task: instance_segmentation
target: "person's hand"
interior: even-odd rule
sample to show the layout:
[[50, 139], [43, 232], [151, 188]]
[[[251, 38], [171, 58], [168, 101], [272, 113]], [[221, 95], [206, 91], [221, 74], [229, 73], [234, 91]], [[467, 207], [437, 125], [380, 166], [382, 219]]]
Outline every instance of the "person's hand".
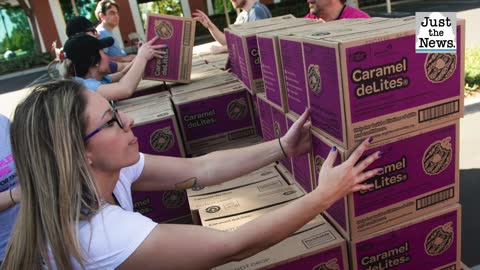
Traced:
[[217, 54], [224, 53], [228, 52], [228, 50], [227, 46], [223, 46], [213, 45], [210, 48], [210, 52], [213, 54]]
[[166, 53], [163, 49], [169, 48], [167, 47], [169, 46], [165, 44], [161, 44], [155, 45], [154, 44], [158, 39], [158, 37], [155, 37], [149, 41], [145, 43], [139, 48], [137, 56], [138, 57], [142, 58], [148, 61], [155, 57], [160, 58], [162, 58]]
[[311, 122], [307, 121], [310, 115], [310, 109], [306, 109], [304, 113], [300, 116], [298, 120], [294, 122], [294, 123], [287, 132], [280, 140], [285, 154], [289, 157], [296, 157], [306, 153], [311, 150], [312, 145], [311, 140], [311, 134], [310, 130], [311, 126]]
[[197, 9], [196, 12], [192, 13], [193, 18], [197, 21], [201, 23], [205, 28], [209, 29], [209, 28], [212, 23], [210, 19], [205, 13], [200, 10]]
[[382, 156], [382, 152], [378, 151], [370, 155], [359, 162], [364, 152], [370, 145], [371, 139], [365, 139], [346, 161], [339, 165], [334, 167], [334, 164], [338, 154], [336, 147], [332, 148], [327, 158], [321, 168], [319, 175], [318, 184], [315, 191], [321, 194], [318, 198], [322, 198], [322, 202], [329, 206], [350, 193], [373, 188], [373, 184], [363, 184], [364, 181], [376, 175], [383, 173], [383, 169], [378, 168], [365, 171], [369, 165]]

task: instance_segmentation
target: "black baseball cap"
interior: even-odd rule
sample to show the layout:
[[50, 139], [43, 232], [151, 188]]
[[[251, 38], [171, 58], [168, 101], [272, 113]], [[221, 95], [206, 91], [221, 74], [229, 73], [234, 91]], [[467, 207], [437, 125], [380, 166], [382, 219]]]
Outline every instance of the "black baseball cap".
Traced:
[[86, 18], [82, 16], [75, 16], [68, 21], [66, 27], [66, 33], [69, 38], [77, 34], [86, 32], [86, 31], [95, 27], [93, 23], [89, 20]]
[[79, 34], [74, 36], [73, 36], [67, 40], [63, 48], [66, 57], [75, 63], [86, 61], [91, 61], [91, 57], [99, 54], [99, 50], [112, 46], [114, 43], [114, 38], [110, 37], [99, 39], [86, 34]]

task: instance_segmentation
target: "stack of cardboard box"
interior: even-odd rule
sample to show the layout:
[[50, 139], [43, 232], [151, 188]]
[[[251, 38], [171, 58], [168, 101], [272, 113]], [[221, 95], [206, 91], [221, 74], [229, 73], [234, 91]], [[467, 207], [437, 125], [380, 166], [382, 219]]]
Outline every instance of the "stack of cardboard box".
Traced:
[[[459, 118], [463, 116], [464, 21], [457, 20], [457, 54], [415, 54], [415, 18], [409, 17], [400, 19], [366, 20], [340, 28], [334, 25], [326, 29], [329, 23], [301, 33], [277, 35], [280, 61], [276, 60], [285, 88], [279, 87], [280, 93], [267, 91], [267, 95], [258, 95], [262, 128], [265, 139], [271, 139], [275, 134], [282, 135], [308, 106], [311, 111], [313, 151], [307, 156], [284, 161], [285, 170], [290, 170], [299, 184], [308, 192], [315, 188], [319, 169], [334, 144], [340, 153], [337, 164], [347, 159], [361, 141], [367, 138], [373, 138], [372, 146], [364, 155], [380, 151], [384, 155], [369, 168], [383, 168], [383, 173], [366, 181], [375, 185], [372, 190], [352, 194], [336, 203], [324, 213], [349, 243], [351, 269], [388, 269], [396, 266], [400, 269], [460, 269], [460, 225], [458, 147]], [[271, 73], [275, 68], [269, 67], [267, 71]]]

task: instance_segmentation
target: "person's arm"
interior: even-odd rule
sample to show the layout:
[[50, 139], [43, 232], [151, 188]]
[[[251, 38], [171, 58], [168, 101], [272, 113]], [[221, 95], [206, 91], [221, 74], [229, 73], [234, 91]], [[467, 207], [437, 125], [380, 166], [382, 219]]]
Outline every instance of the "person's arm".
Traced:
[[[16, 204], [20, 202], [20, 188], [16, 187], [11, 190], [6, 190], [0, 193], [0, 212], [1, 212], [12, 207]], [[11, 196], [10, 194], [11, 191]]]
[[306, 110], [282, 138], [247, 147], [235, 149], [214, 152], [200, 157], [192, 158], [179, 158], [145, 155], [145, 163], [143, 171], [139, 179], [133, 184], [132, 188], [139, 191], [158, 190], [184, 189], [191, 188], [195, 186], [209, 186], [221, 183], [243, 175], [272, 163], [284, 157], [283, 149], [288, 157], [295, 157], [307, 153], [311, 148], [310, 128], [311, 124], [308, 120], [310, 111]]
[[117, 62], [130, 62], [134, 60], [136, 56], [137, 55], [132, 54], [131, 55], [121, 56], [109, 56], [110, 59]]
[[120, 80], [130, 69], [132, 67], [135, 60], [131, 61], [133, 62], [125, 63], [117, 63], [119, 71], [115, 73], [109, 75], [112, 81], [112, 82], [116, 82], [120, 81]]
[[118, 269], [156, 269], [160, 266], [164, 269], [208, 269], [232, 261], [238, 261], [253, 255], [281, 241], [292, 234], [317, 215], [330, 207], [334, 202], [352, 192], [371, 189], [373, 185], [362, 184], [363, 181], [380, 173], [379, 169], [364, 171], [367, 167], [380, 157], [380, 153], [376, 152], [355, 165], [369, 145], [369, 140], [365, 140], [348, 160], [338, 166], [332, 167], [337, 156], [337, 151], [333, 148], [321, 169], [317, 188], [310, 193], [278, 209], [268, 213], [243, 225], [233, 232], [223, 232], [199, 226], [189, 225], [177, 225], [163, 224], [157, 225], [149, 235], [128, 259], [122, 263]]
[[113, 100], [117, 100], [127, 98], [131, 96], [135, 91], [141, 79], [147, 62], [151, 59], [155, 57], [159, 58], [166, 53], [160, 50], [161, 48], [165, 48], [166, 46], [162, 44], [158, 45], [153, 45], [158, 38], [156, 37], [146, 43], [139, 49], [138, 54], [130, 69], [127, 72], [118, 82], [109, 84], [103, 84], [97, 88], [97, 92], [103, 96], [107, 99]]
[[192, 13], [193, 18], [201, 23], [204, 27], [208, 29], [214, 39], [222, 45], [226, 45], [226, 43], [225, 34], [214, 24], [212, 22], [208, 16], [203, 12], [202, 11], [197, 9], [196, 12]]

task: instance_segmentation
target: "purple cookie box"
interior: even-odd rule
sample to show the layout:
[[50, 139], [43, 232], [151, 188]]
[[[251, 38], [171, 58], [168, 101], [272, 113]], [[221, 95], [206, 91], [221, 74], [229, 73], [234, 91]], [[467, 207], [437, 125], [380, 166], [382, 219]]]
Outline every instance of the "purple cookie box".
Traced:
[[400, 270], [423, 269], [461, 269], [460, 265], [461, 255], [460, 249], [461, 243], [461, 209], [459, 204], [455, 204], [441, 210], [404, 223], [389, 229], [365, 237], [351, 243], [353, 266], [353, 270], [382, 269], [396, 269]]
[[143, 215], [149, 217], [155, 222], [161, 223], [173, 220], [190, 214], [190, 209], [185, 191], [172, 190], [174, 191], [139, 192], [132, 192], [132, 197], [134, 205], [134, 211], [139, 212]]
[[147, 20], [146, 39], [150, 40], [156, 36], [155, 25], [161, 22], [165, 24], [166, 28], [170, 28], [171, 34], [166, 34], [158, 39], [154, 44], [165, 44], [169, 47], [165, 49], [166, 53], [163, 58], [155, 58], [148, 61], [144, 71], [144, 78], [147, 79], [169, 81], [189, 83], [190, 79], [192, 58], [192, 54], [196, 22], [191, 19], [165, 15], [157, 15], [149, 14]]

